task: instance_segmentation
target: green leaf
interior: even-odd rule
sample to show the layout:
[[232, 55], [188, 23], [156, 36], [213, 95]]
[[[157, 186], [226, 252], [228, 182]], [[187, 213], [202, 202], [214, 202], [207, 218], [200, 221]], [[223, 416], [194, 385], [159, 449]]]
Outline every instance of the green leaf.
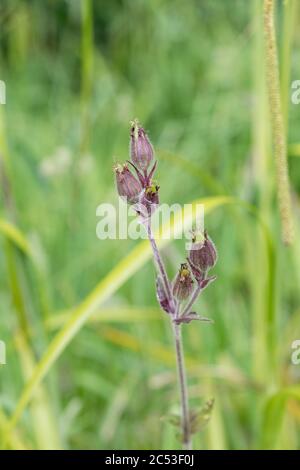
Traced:
[[263, 421], [261, 441], [260, 448], [267, 450], [275, 448], [280, 431], [286, 407], [287, 401], [290, 399], [295, 399], [300, 401], [300, 386], [292, 386], [283, 389], [273, 394], [267, 399], [263, 412]]
[[0, 232], [9, 240], [16, 246], [25, 254], [30, 257], [32, 256], [28, 241], [27, 242], [26, 238], [20, 230], [11, 223], [3, 219], [0, 219]]
[[[8, 448], [12, 450], [25, 450], [29, 448], [21, 441], [21, 440], [18, 434], [14, 431], [12, 432], [11, 432], [9, 436], [6, 436], [6, 440], [8, 443]], [[8, 419], [6, 415], [2, 409], [0, 407], [0, 442], [4, 442], [4, 432], [3, 432], [6, 428], [8, 424]]]
[[[94, 324], [106, 322], [108, 323], [123, 322], [135, 322], [133, 321], [144, 322], [155, 321], [161, 319], [161, 310], [157, 307], [146, 307], [128, 306], [123, 306], [102, 308], [91, 316], [87, 321]], [[69, 319], [73, 312], [72, 310], [66, 310], [57, 312], [46, 319], [45, 324], [46, 328], [50, 330], [57, 330]]]
[[295, 144], [290, 144], [288, 147], [288, 155], [292, 157], [300, 157], [300, 144], [298, 143], [293, 143]]

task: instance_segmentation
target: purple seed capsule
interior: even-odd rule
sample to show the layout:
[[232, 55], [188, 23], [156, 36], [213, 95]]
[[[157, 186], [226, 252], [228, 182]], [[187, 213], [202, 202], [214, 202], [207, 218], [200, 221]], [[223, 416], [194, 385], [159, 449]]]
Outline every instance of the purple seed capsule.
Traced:
[[140, 193], [141, 193], [142, 189], [141, 183], [135, 178], [128, 168], [127, 164], [115, 164], [114, 169], [116, 179], [116, 183], [119, 196], [125, 199], [130, 204], [134, 204], [138, 201]]

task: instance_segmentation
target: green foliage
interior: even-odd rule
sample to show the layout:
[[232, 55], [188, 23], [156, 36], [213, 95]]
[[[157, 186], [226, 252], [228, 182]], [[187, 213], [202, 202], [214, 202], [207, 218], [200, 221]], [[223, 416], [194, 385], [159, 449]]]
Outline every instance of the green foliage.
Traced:
[[[262, 2], [176, 0], [46, 1], [2, 0], [0, 8], [0, 79], [6, 81], [7, 103], [0, 107], [0, 339], [7, 343], [7, 364], [0, 367], [0, 446], [11, 448], [180, 448], [176, 430], [160, 417], [177, 414], [177, 395], [173, 345], [166, 313], [159, 312], [154, 293], [154, 273], [148, 243], [131, 240], [98, 240], [96, 236], [96, 207], [102, 202], [116, 202], [112, 166], [116, 159], [127, 159], [129, 121], [136, 117], [144, 124], [157, 151], [161, 201], [182, 204], [203, 199], [206, 205], [206, 226], [218, 249], [219, 261], [213, 273], [219, 278], [199, 301], [197, 312], [215, 322], [194, 322], [183, 329], [192, 408], [198, 410], [201, 432], [195, 435], [195, 448], [299, 448], [299, 366], [291, 364], [291, 342], [300, 338], [299, 313], [300, 252], [299, 221], [295, 216], [297, 237], [292, 248], [282, 246], [275, 192], [275, 176], [263, 77]], [[289, 81], [299, 78], [299, 32], [288, 27], [299, 14], [290, 0], [287, 7], [280, 0], [277, 6], [283, 105], [288, 133], [294, 213], [299, 212], [300, 165], [299, 156], [299, 106], [289, 106]], [[174, 275], [185, 246], [182, 240], [162, 244], [168, 271]], [[214, 397], [214, 409], [200, 408], [207, 397]]]

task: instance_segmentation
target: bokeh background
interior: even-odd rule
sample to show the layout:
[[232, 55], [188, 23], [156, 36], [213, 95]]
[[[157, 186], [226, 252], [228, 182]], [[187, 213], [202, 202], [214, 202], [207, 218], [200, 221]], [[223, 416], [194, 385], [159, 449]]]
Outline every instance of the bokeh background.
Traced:
[[[155, 297], [152, 260], [141, 261], [137, 267], [128, 255], [141, 242], [130, 240], [99, 240], [96, 236], [96, 207], [102, 202], [117, 203], [112, 171], [114, 159], [128, 159], [129, 121], [137, 116], [149, 133], [157, 153], [161, 201], [187, 203], [206, 197], [216, 206], [206, 215], [205, 224], [220, 253], [215, 272], [219, 278], [203, 295], [197, 305], [198, 312], [213, 319], [215, 324], [193, 323], [184, 327], [184, 341], [192, 407], [199, 408], [212, 396], [216, 400], [209, 424], [193, 438], [196, 449], [300, 448], [300, 366], [291, 363], [292, 342], [300, 338], [299, 274], [300, 260], [299, 229], [300, 155], [299, 125], [300, 107], [291, 103], [291, 81], [300, 78], [300, 12], [296, 0], [278, 1], [276, 11], [284, 117], [286, 125], [296, 239], [289, 249], [281, 243], [272, 147], [265, 84], [261, 0], [107, 0], [0, 0], [0, 79], [6, 82], [6, 104], [0, 106], [1, 199], [0, 304], [0, 339], [6, 342], [7, 365], [0, 365], [0, 445], [11, 448], [120, 449], [179, 449], [178, 431], [167, 416], [179, 410], [172, 336], [167, 315], [159, 311]], [[171, 276], [185, 256], [183, 240], [169, 244], [163, 252]], [[68, 320], [74, 313], [86, 320], [75, 325]], [[43, 380], [24, 387], [32, 375]], [[224, 197], [233, 198], [225, 205]]]

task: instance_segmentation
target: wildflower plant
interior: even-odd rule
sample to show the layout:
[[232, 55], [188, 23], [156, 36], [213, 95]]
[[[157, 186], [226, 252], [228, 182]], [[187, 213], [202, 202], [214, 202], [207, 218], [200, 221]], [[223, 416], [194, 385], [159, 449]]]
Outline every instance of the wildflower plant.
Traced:
[[117, 190], [120, 197], [133, 206], [140, 221], [145, 228], [153, 253], [154, 262], [156, 267], [156, 296], [161, 309], [169, 316], [174, 336], [181, 404], [181, 414], [180, 421], [182, 442], [185, 449], [192, 449], [192, 434], [197, 431], [207, 421], [213, 404], [212, 399], [197, 413], [189, 409], [189, 405], [186, 373], [182, 343], [181, 329], [183, 324], [188, 324], [195, 320], [202, 321], [212, 321], [209, 319], [201, 316], [194, 311], [193, 307], [200, 294], [211, 282], [215, 280], [217, 276], [209, 276], [210, 269], [214, 267], [217, 261], [217, 252], [215, 246], [205, 230], [202, 234], [198, 229], [192, 232], [192, 241], [184, 262], [182, 262], [172, 283], [168, 275], [151, 227], [151, 218], [159, 204], [159, 186], [154, 179], [157, 163], [154, 156], [154, 149], [144, 129], [139, 124], [135, 119], [131, 122], [130, 141], [130, 159], [123, 164], [116, 164], [114, 168]]

